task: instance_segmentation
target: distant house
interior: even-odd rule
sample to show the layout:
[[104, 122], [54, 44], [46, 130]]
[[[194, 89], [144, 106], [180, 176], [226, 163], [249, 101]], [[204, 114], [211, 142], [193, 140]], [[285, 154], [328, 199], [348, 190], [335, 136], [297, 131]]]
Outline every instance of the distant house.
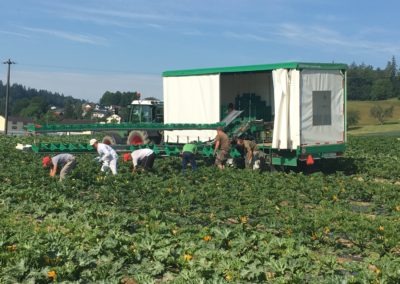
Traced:
[[82, 103], [82, 117], [85, 117], [88, 113], [92, 112], [95, 107], [95, 105], [93, 104], [88, 103], [84, 103], [83, 105]]
[[58, 108], [54, 106], [53, 105], [50, 109], [50, 110], [55, 116], [59, 117], [64, 115], [64, 109], [62, 108]]
[[101, 119], [106, 117], [108, 113], [108, 111], [104, 110], [94, 110], [92, 113], [91, 118], [92, 116], [92, 120], [94, 118]]
[[85, 112], [87, 112], [93, 109], [94, 108], [94, 104], [86, 103], [82, 105], [82, 110]]
[[[8, 128], [7, 130], [8, 134], [15, 135], [22, 135], [26, 133], [26, 132], [24, 128], [25, 125], [33, 123], [33, 120], [29, 118], [18, 117], [12, 116], [8, 116]], [[0, 116], [0, 131], [1, 133], [5, 133], [5, 118], [4, 116]]]
[[118, 123], [118, 125], [121, 121], [121, 117], [119, 115], [115, 114], [112, 115], [106, 118], [107, 123]]
[[108, 110], [109, 113], [118, 114], [120, 107], [121, 106], [115, 105], [111, 105], [103, 107], [107, 110]]

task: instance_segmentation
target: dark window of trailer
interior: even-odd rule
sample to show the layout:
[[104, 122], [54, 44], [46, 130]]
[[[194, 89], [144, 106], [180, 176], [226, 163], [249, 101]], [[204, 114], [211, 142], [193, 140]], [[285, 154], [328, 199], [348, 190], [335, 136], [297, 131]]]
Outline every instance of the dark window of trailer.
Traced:
[[313, 91], [313, 126], [331, 125], [331, 91]]

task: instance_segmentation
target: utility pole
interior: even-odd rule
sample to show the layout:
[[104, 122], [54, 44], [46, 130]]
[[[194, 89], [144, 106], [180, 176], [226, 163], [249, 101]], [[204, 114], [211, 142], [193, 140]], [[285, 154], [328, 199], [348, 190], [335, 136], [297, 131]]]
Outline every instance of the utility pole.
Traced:
[[9, 97], [10, 79], [10, 68], [11, 64], [15, 64], [15, 62], [12, 62], [9, 58], [8, 61], [3, 62], [3, 64], [8, 64], [7, 82], [6, 91], [5, 109], [5, 135], [9, 134], [8, 133], [8, 105]]

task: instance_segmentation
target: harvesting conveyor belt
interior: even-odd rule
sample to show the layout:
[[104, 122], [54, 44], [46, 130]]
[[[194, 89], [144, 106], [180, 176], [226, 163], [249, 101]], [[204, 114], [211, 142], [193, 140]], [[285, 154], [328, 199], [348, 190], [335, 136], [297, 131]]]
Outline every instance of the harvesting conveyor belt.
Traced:
[[28, 132], [37, 133], [65, 132], [99, 131], [118, 130], [184, 130], [200, 130], [215, 129], [218, 127], [224, 127], [226, 123], [222, 122], [217, 123], [207, 124], [181, 123], [171, 123], [167, 124], [159, 123], [125, 123], [115, 124], [117, 123], [103, 124], [98, 123], [90, 124], [59, 124], [37, 125], [32, 124], [27, 126]]

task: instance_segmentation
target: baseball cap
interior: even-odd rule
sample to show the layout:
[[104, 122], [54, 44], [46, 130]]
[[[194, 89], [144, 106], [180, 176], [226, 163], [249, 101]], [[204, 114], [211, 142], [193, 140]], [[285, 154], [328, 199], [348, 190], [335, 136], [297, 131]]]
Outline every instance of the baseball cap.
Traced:
[[95, 140], [94, 138], [90, 140], [89, 143], [92, 147], [96, 142], [98, 142], [96, 138]]
[[50, 156], [46, 156], [42, 159], [42, 163], [43, 167], [47, 167], [50, 166], [51, 162], [51, 160]]

